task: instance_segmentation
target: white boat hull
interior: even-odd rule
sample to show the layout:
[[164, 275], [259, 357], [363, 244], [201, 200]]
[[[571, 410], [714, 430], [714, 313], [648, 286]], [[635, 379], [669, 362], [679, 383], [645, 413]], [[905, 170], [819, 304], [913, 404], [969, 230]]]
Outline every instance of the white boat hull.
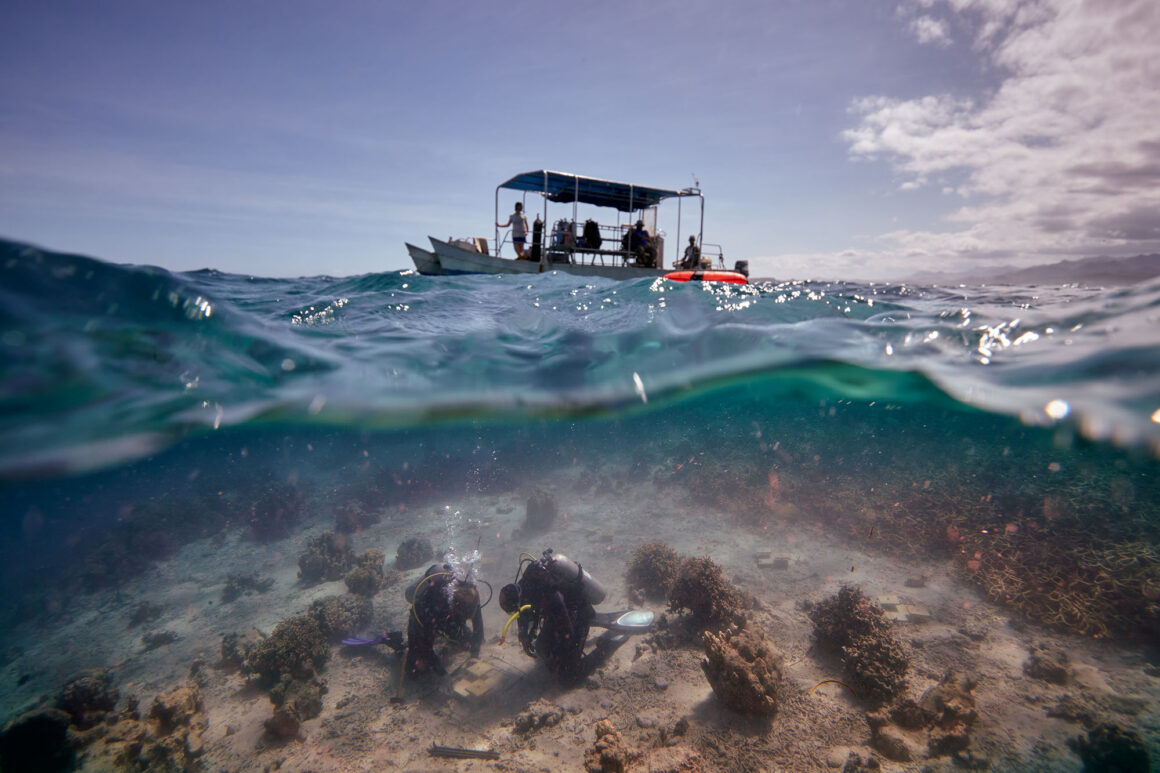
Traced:
[[429, 237], [443, 274], [514, 274], [541, 273], [547, 271], [558, 271], [581, 276], [599, 276], [620, 280], [663, 276], [667, 270], [629, 266], [580, 264], [568, 262], [541, 263], [532, 261], [501, 258], [478, 252], [464, 249], [444, 241]]
[[439, 262], [438, 258], [434, 252], [423, 249], [409, 243], [405, 243], [409, 254], [418, 272], [425, 275], [441, 275], [444, 273]]

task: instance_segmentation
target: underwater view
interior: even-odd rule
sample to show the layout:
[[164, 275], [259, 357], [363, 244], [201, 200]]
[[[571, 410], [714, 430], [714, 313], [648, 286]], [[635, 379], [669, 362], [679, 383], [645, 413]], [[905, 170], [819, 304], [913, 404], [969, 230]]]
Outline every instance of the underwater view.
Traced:
[[178, 273], [0, 242], [0, 767], [2, 771], [362, 771], [366, 770], [641, 771], [1148, 771], [1160, 755], [1160, 280], [1125, 286], [952, 286], [753, 280], [750, 285], [588, 278], [564, 274], [425, 277], [409, 270], [340, 278], [271, 279], [209, 270]]

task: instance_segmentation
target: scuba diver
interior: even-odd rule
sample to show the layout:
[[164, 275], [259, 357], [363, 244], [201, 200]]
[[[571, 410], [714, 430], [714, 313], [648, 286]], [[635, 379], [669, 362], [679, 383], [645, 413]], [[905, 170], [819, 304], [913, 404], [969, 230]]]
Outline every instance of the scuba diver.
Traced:
[[[518, 619], [519, 641], [528, 656], [541, 658], [550, 672], [555, 673], [564, 685], [574, 685], [590, 674], [613, 650], [627, 639], [626, 634], [645, 632], [651, 629], [653, 613], [633, 610], [614, 613], [597, 613], [594, 607], [605, 599], [606, 591], [584, 568], [562, 555], [546, 549], [539, 560], [526, 553], [522, 554], [515, 582], [504, 586], [500, 592], [500, 607], [511, 615], [504, 630]], [[595, 625], [609, 629], [597, 639], [595, 648], [586, 655], [584, 650], [590, 627]]]
[[479, 657], [484, 638], [482, 611], [478, 590], [474, 581], [459, 578], [450, 564], [431, 566], [419, 580], [407, 588], [405, 596], [411, 604], [408, 620], [407, 639], [404, 646], [402, 632], [396, 631], [368, 639], [354, 638], [342, 640], [345, 645], [358, 646], [385, 643], [397, 652], [405, 655], [403, 671], [407, 676], [414, 677], [433, 672], [440, 674], [447, 673], [435, 651], [435, 642], [440, 635], [457, 647], [470, 647], [471, 657]]

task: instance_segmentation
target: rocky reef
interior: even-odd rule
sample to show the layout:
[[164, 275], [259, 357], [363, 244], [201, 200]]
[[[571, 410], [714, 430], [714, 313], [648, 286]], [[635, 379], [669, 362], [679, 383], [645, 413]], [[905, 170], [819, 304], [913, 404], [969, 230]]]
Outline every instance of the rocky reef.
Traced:
[[65, 712], [70, 717], [70, 724], [81, 730], [90, 728], [104, 721], [115, 708], [120, 696], [119, 691], [113, 686], [111, 674], [105, 670], [93, 670], [83, 672], [65, 684], [55, 699], [55, 707]]
[[585, 754], [584, 769], [589, 773], [623, 773], [641, 754], [627, 745], [613, 724], [607, 720], [599, 720], [594, 727], [595, 742]]
[[397, 569], [404, 570], [416, 568], [428, 563], [434, 557], [434, 549], [427, 539], [420, 537], [408, 537], [397, 547], [395, 565]]
[[821, 651], [837, 657], [841, 662], [845, 679], [858, 696], [872, 703], [884, 703], [901, 694], [907, 685], [906, 675], [909, 668], [909, 655], [901, 643], [893, 634], [891, 624], [880, 607], [854, 586], [843, 585], [836, 595], [814, 605], [809, 612], [817, 645]]
[[352, 500], [341, 504], [336, 508], [335, 517], [335, 531], [340, 533], [349, 534], [364, 530], [381, 522], [381, 515], [365, 503], [356, 500]]
[[243, 658], [242, 669], [253, 676], [258, 686], [267, 690], [274, 708], [272, 716], [264, 722], [270, 741], [283, 742], [297, 737], [301, 722], [319, 715], [327, 685], [316, 675], [330, 657], [327, 635], [336, 636], [340, 631], [353, 630], [358, 622], [369, 618], [370, 599], [349, 595], [319, 600], [312, 605], [308, 613], [281, 621], [269, 636], [253, 644], [236, 637], [226, 636], [222, 645], [223, 662], [233, 662], [239, 655]]
[[301, 722], [320, 716], [322, 709], [322, 696], [328, 691], [324, 681], [316, 677], [309, 678], [285, 678], [270, 690], [269, 695], [274, 706], [273, 715], [264, 722], [265, 729], [273, 739], [281, 741], [291, 740], [298, 737]]
[[594, 724], [595, 743], [585, 752], [584, 769], [587, 773], [679, 773], [683, 772], [694, 773], [710, 769], [700, 755], [686, 744], [664, 743], [660, 745], [637, 748], [627, 743], [610, 719], [601, 719]]
[[525, 519], [522, 525], [515, 532], [515, 537], [525, 537], [534, 536], [549, 531], [552, 527], [558, 515], [559, 508], [555, 498], [550, 492], [540, 489], [535, 489], [528, 498], [526, 504]]
[[372, 618], [373, 606], [369, 597], [353, 594], [342, 594], [315, 600], [306, 611], [317, 623], [321, 633], [333, 642], [357, 633], [368, 625]]
[[1095, 773], [1109, 771], [1120, 773], [1148, 773], [1151, 769], [1151, 759], [1148, 747], [1136, 733], [1112, 723], [1100, 723], [1087, 732], [1086, 736], [1075, 737], [1069, 744], [1082, 760], [1084, 773]]
[[1065, 650], [1040, 644], [1031, 648], [1028, 660], [1023, 663], [1023, 671], [1029, 677], [1065, 687], [1070, 681], [1071, 675], [1070, 658]]
[[136, 698], [127, 698], [119, 712], [115, 710], [121, 697], [106, 672], [89, 672], [70, 680], [53, 701], [17, 717], [0, 732], [0, 769], [7, 771], [36, 771], [40, 773], [62, 773], [76, 769], [132, 771], [186, 771], [198, 769], [203, 749], [202, 736], [208, 725], [199, 688], [193, 682], [157, 696], [145, 717], [141, 717]]
[[310, 615], [300, 615], [281, 621], [271, 634], [248, 650], [245, 660], [245, 670], [255, 675], [262, 686], [269, 688], [281, 681], [285, 677], [310, 678], [328, 661], [330, 653], [326, 637], [317, 619]]
[[374, 596], [377, 592], [387, 584], [387, 578], [384, 572], [384, 565], [385, 557], [381, 550], [372, 549], [364, 552], [354, 559], [353, 566], [344, 578], [345, 584], [351, 593], [369, 598]]
[[772, 716], [777, 712], [782, 681], [782, 658], [762, 632], [750, 629], [735, 629], [718, 634], [708, 631], [703, 634], [706, 657], [700, 664], [718, 699], [728, 707], [742, 714]]
[[677, 575], [669, 595], [669, 610], [678, 613], [688, 612], [687, 620], [695, 631], [715, 630], [733, 623], [739, 623], [745, 619], [745, 603], [741, 592], [725, 578], [720, 567], [708, 557], [690, 557], [682, 559]]
[[346, 535], [330, 532], [325, 532], [309, 540], [304, 551], [298, 558], [299, 571], [298, 576], [304, 583], [313, 584], [324, 580], [329, 581], [342, 579], [352, 564], [353, 554], [347, 543]]
[[638, 547], [634, 552], [629, 562], [626, 572], [626, 579], [630, 597], [637, 601], [650, 600], [657, 601], [667, 599], [678, 575], [681, 559], [677, 551], [661, 542], [649, 542]]
[[978, 719], [972, 692], [975, 686], [975, 678], [949, 670], [939, 683], [925, 692], [919, 700], [904, 698], [888, 708], [883, 708], [867, 715], [872, 731], [871, 742], [875, 749], [891, 760], [906, 762], [957, 754], [967, 751], [970, 741], [969, 732]]
[[263, 578], [253, 574], [232, 573], [227, 576], [227, 580], [223, 588], [221, 597], [222, 603], [230, 603], [245, 595], [252, 593], [262, 594], [268, 591], [273, 587], [274, 581], [270, 578]]

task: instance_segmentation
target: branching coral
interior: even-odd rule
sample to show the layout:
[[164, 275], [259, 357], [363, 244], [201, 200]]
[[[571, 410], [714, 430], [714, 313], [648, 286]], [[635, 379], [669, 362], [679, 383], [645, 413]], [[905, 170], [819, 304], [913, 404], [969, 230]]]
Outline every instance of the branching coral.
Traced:
[[739, 590], [724, 578], [721, 568], [708, 557], [683, 559], [669, 598], [669, 609], [674, 612], [689, 611], [691, 624], [698, 630], [711, 630], [733, 623], [743, 622], [745, 618], [743, 597]]
[[630, 590], [645, 598], [656, 600], [666, 599], [676, 579], [680, 566], [680, 557], [676, 550], [660, 542], [650, 542], [640, 546], [635, 550], [626, 570], [626, 580]]
[[899, 695], [906, 687], [906, 676], [909, 666], [908, 654], [894, 635], [882, 609], [855, 587], [843, 585], [836, 595], [817, 604], [810, 610], [810, 618], [814, 625], [815, 638], [820, 649], [836, 656], [841, 660], [846, 678], [857, 694], [875, 702], [885, 702]]

